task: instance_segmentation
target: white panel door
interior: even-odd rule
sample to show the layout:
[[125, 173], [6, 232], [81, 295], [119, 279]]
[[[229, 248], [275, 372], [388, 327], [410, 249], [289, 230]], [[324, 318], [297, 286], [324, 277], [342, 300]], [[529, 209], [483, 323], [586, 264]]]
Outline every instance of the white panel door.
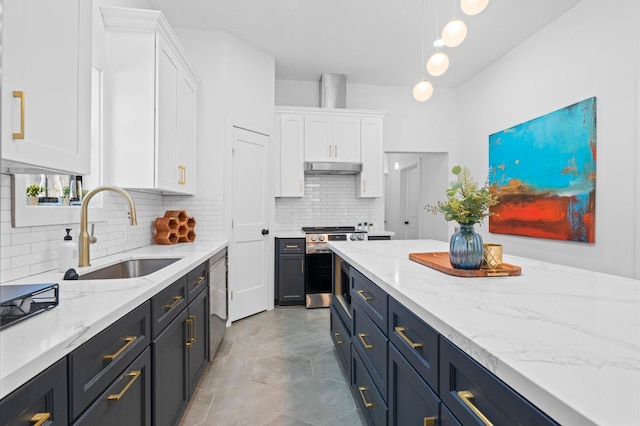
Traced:
[[419, 214], [420, 208], [419, 204], [420, 200], [420, 168], [419, 164], [414, 164], [402, 170], [401, 176], [401, 182], [404, 199], [405, 227], [405, 239], [419, 239]]
[[232, 216], [233, 224], [229, 258], [230, 296], [229, 319], [234, 321], [268, 309], [267, 266], [267, 246], [269, 239], [265, 232], [268, 232], [268, 136], [234, 127], [232, 171], [233, 186]]

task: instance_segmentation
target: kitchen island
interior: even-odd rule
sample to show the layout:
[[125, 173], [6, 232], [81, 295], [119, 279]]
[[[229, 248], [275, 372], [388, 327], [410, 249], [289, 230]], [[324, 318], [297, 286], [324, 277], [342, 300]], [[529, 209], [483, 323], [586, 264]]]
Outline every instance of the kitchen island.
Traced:
[[448, 251], [448, 243], [431, 240], [397, 240], [385, 242], [364, 242], [360, 244], [329, 243], [333, 251], [366, 277], [468, 355], [557, 422], [564, 425], [640, 425], [640, 281], [508, 255], [509, 247], [505, 247], [504, 261], [522, 267], [522, 275], [513, 277], [464, 278], [448, 275], [409, 260], [409, 253]]
[[106, 257], [92, 260], [92, 267], [76, 268], [80, 275], [125, 259], [140, 258], [181, 258], [174, 263], [154, 273], [139, 278], [63, 281], [63, 273], [54, 271], [32, 276], [13, 283], [5, 283], [1, 285], [40, 283], [59, 283], [59, 305], [47, 311], [0, 330], [0, 399], [4, 397], [50, 366], [58, 361], [167, 287], [191, 270], [209, 259], [228, 245], [226, 241], [215, 242], [180, 244], [169, 246], [152, 245]]

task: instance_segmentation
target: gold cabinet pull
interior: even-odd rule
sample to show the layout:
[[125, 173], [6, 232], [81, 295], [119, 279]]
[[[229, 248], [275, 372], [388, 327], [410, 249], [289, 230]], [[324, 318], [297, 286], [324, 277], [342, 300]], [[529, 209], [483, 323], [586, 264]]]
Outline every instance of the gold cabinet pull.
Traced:
[[414, 349], [423, 347], [423, 343], [416, 343], [411, 341], [404, 333], [407, 330], [403, 327], [395, 327], [395, 330], [405, 342], [409, 345]]
[[206, 278], [205, 276], [199, 276], [197, 280], [193, 281], [193, 286], [196, 287], [203, 282]]
[[343, 340], [340, 339], [340, 334], [336, 332], [334, 333], [335, 339], [337, 344], [343, 344]]
[[116, 401], [120, 400], [133, 384], [141, 374], [141, 370], [135, 370], [130, 372], [125, 375], [126, 376], [130, 377], [130, 379], [126, 386], [117, 394], [108, 395], [107, 400], [112, 401]]
[[188, 340], [185, 344], [186, 348], [191, 348], [196, 341], [196, 316], [189, 316], [187, 320], [185, 320], [185, 322], [188, 327], [188, 331], [189, 335]]
[[286, 248], [291, 249], [296, 249], [300, 247], [297, 245], [286, 245]]
[[362, 386], [361, 385], [358, 389], [360, 393], [361, 397], [366, 408], [369, 408], [373, 407], [373, 403], [368, 402], [365, 397], [364, 393], [367, 389], [366, 387]]
[[435, 426], [436, 424], [436, 417], [425, 417], [423, 426]]
[[362, 298], [363, 299], [368, 302], [372, 300], [372, 298], [364, 294], [364, 290], [357, 290], [357, 292]]
[[332, 148], [331, 145], [328, 146], [329, 150], [329, 156], [331, 159], [332, 154], [331, 156], [332, 152]]
[[20, 140], [24, 139], [25, 133], [25, 95], [23, 91], [13, 91], [13, 97], [20, 99], [20, 131], [17, 133], [13, 133], [13, 140]]
[[32, 426], [41, 426], [50, 418], [51, 414], [49, 412], [45, 412], [43, 413], [38, 413], [34, 414], [30, 421], [35, 424]]
[[178, 184], [181, 185], [185, 185], [186, 183], [186, 166], [182, 165], [179, 165], [178, 168], [180, 173], [179, 176]]
[[173, 303], [169, 304], [167, 304], [164, 306], [166, 310], [172, 309], [174, 307], [182, 300], [182, 296], [176, 296], [172, 299], [174, 300]]
[[367, 336], [365, 333], [358, 333], [358, 336], [363, 345], [365, 349], [370, 350], [368, 349], [373, 349], [373, 345], [366, 343], [367, 342], [363, 339]]
[[126, 343], [115, 353], [103, 356], [103, 360], [111, 361], [112, 360], [116, 358], [125, 351], [128, 347], [132, 345], [133, 343], [137, 338], [137, 336], [128, 336], [124, 339]]
[[337, 158], [338, 156], [338, 152], [337, 145], [334, 145], [334, 158]]
[[467, 390], [459, 391], [457, 393], [460, 398], [463, 402], [481, 421], [484, 425], [489, 426], [493, 426], [493, 423], [470, 401], [475, 397], [471, 392]]

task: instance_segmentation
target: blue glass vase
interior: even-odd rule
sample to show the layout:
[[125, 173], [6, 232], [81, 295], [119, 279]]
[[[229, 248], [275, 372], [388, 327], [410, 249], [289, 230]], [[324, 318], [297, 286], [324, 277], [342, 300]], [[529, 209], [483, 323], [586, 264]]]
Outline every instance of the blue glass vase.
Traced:
[[457, 269], [463, 269], [470, 270], [479, 269], [481, 265], [483, 256], [483, 241], [481, 236], [474, 232], [474, 225], [460, 225], [460, 230], [452, 235], [450, 242], [449, 256], [452, 266]]

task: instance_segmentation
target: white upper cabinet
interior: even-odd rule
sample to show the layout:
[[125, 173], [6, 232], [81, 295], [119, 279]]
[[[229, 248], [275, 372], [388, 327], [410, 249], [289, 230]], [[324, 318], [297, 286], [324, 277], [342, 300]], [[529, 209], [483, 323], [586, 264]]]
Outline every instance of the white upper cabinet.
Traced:
[[16, 172], [38, 170], [72, 174], [88, 174], [90, 170], [90, 147], [91, 51], [92, 2], [83, 0], [4, 0], [2, 6], [2, 101], [1, 134], [2, 169]]
[[280, 140], [279, 151], [279, 157], [276, 162], [279, 166], [276, 175], [276, 188], [275, 195], [278, 197], [304, 197], [304, 116], [299, 114], [278, 114], [279, 128]]
[[352, 116], [330, 115], [316, 115], [310, 114], [305, 116], [304, 143], [305, 157], [305, 161], [338, 162], [360, 162], [360, 118]]
[[148, 10], [102, 7], [101, 11], [107, 30], [107, 67], [105, 81], [109, 106], [106, 157], [106, 179], [108, 183], [128, 188], [150, 190], [166, 193], [193, 194], [197, 191], [195, 184], [197, 95], [199, 79], [184, 50], [161, 12]]
[[362, 173], [356, 177], [356, 197], [361, 198], [374, 198], [383, 197], [384, 191], [384, 184], [383, 180], [384, 172], [383, 141], [383, 119], [379, 117], [363, 117], [361, 120], [361, 143]]

